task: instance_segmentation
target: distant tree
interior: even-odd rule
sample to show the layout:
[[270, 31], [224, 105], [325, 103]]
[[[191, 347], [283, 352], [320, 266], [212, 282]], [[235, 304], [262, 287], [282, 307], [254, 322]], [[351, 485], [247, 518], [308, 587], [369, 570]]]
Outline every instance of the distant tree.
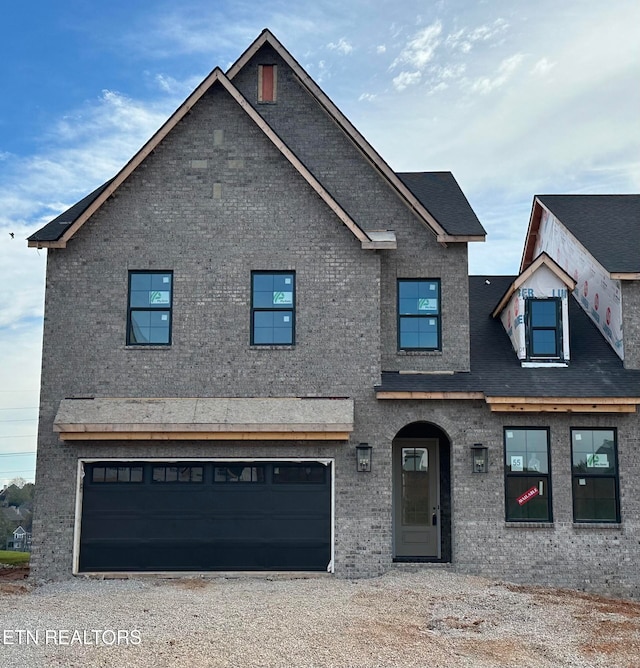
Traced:
[[21, 481], [20, 486], [14, 481], [3, 491], [3, 497], [4, 504], [8, 506], [22, 507], [23, 506], [27, 509], [31, 509], [32, 505], [35, 485], [32, 483], [27, 483], [22, 479], [15, 479]]

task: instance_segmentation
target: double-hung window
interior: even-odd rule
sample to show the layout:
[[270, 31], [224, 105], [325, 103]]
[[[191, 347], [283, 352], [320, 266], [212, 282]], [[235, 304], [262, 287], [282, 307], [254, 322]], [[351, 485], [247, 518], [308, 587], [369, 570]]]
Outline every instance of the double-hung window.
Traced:
[[529, 359], [559, 359], [562, 355], [562, 333], [561, 310], [561, 300], [554, 298], [547, 299], [526, 299], [527, 351]]
[[518, 428], [506, 427], [504, 431], [505, 457], [505, 481], [506, 521], [525, 521], [552, 522], [550, 478], [549, 443], [549, 430], [545, 428]]
[[439, 350], [441, 333], [440, 280], [406, 279], [398, 279], [398, 349], [403, 350]]
[[620, 516], [616, 431], [612, 429], [571, 429], [572, 454], [573, 504], [575, 522], [620, 522]]
[[295, 341], [295, 272], [273, 272], [257, 271], [252, 273], [251, 345], [293, 345]]
[[171, 339], [172, 291], [173, 275], [171, 271], [152, 272], [144, 271], [130, 271], [129, 276], [129, 292], [128, 311], [127, 344], [132, 345], [170, 345]]

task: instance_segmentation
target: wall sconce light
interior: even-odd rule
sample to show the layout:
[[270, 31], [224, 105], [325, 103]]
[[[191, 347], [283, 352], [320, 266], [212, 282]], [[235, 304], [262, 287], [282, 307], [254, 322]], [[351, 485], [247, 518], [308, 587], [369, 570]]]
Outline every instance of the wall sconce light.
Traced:
[[372, 447], [367, 443], [361, 443], [356, 446], [357, 466], [357, 472], [371, 472], [371, 465]]
[[472, 473], [488, 473], [488, 448], [481, 443], [476, 443], [471, 446], [472, 458]]

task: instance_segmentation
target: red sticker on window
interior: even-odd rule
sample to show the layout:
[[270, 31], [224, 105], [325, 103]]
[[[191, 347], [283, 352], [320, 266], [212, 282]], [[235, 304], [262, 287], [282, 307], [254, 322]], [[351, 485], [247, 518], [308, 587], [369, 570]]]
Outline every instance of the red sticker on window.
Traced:
[[522, 506], [533, 498], [539, 495], [539, 487], [535, 486], [526, 491], [526, 492], [516, 499], [519, 505]]

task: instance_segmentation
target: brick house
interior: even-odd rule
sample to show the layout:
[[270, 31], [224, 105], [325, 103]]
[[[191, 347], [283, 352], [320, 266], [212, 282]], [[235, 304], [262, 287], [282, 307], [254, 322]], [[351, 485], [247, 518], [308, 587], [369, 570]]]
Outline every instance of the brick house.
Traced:
[[[640, 400], [640, 258], [629, 251], [638, 247], [637, 196], [586, 200], [582, 197], [542, 196], [535, 199], [519, 277], [468, 277], [467, 244], [485, 240], [485, 231], [449, 172], [394, 173], [271, 33], [265, 30], [226, 73], [216, 68], [116, 176], [30, 237], [29, 245], [48, 250], [42, 385], [32, 567], [37, 578], [60, 578], [79, 573], [193, 571], [328, 571], [344, 578], [377, 575], [399, 564], [446, 564], [462, 572], [637, 595], [640, 587], [640, 504], [632, 484], [640, 469], [636, 407]], [[612, 229], [631, 238], [601, 256], [596, 232], [603, 215]], [[589, 280], [600, 282], [598, 305], [579, 292]]]

